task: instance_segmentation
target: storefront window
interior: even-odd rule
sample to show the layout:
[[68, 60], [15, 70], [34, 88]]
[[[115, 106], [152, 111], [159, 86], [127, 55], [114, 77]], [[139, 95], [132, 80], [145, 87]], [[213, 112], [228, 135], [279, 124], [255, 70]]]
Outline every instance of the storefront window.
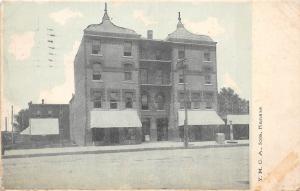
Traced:
[[135, 140], [135, 129], [133, 128], [125, 128], [125, 136], [126, 140]]

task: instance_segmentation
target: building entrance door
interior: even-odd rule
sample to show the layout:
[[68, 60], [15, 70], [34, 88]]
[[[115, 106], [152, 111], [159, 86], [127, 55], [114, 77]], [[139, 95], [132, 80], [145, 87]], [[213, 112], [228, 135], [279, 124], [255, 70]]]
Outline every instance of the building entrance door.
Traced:
[[157, 140], [160, 141], [167, 141], [168, 139], [168, 119], [164, 118], [161, 118], [156, 120], [157, 128]]
[[150, 141], [150, 120], [149, 118], [145, 118], [142, 122], [142, 139], [143, 143], [145, 141]]
[[119, 142], [119, 129], [117, 128], [111, 128], [110, 131], [110, 142], [113, 144], [118, 144]]

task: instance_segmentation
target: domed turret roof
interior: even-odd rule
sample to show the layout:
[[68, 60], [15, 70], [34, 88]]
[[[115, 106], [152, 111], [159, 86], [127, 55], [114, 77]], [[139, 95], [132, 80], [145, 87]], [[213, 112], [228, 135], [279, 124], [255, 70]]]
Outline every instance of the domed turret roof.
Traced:
[[181, 21], [180, 12], [179, 13], [177, 28], [173, 33], [169, 34], [166, 40], [168, 41], [179, 42], [195, 42], [193, 41], [200, 42], [214, 42], [210, 37], [206, 35], [202, 35], [194, 34], [188, 31], [184, 26]]
[[96, 34], [100, 34], [103, 36], [123, 37], [130, 38], [140, 38], [140, 35], [138, 34], [133, 30], [121, 27], [118, 26], [111, 22], [110, 18], [107, 13], [107, 5], [105, 2], [105, 7], [104, 14], [102, 18], [102, 22], [99, 24], [92, 24], [87, 27], [84, 31], [86, 33]]

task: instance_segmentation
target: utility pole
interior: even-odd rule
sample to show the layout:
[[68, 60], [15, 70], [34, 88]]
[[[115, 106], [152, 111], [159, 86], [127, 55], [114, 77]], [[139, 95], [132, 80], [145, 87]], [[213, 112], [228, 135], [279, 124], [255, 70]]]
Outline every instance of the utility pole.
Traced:
[[11, 128], [12, 126], [11, 135], [12, 140], [11, 138], [12, 141], [12, 144], [14, 144], [14, 134], [13, 136], [14, 131], [14, 127], [13, 120], [14, 122], [13, 118], [13, 114], [14, 116], [13, 111], [13, 104], [11, 107]]
[[184, 129], [184, 148], [188, 148], [188, 114], [187, 110], [188, 104], [187, 96], [186, 83], [186, 65], [184, 65], [185, 60], [186, 61], [185, 57], [184, 59], [181, 59], [177, 62], [180, 63], [179, 68], [182, 69], [183, 75], [183, 80], [184, 84], [183, 82], [184, 90], [184, 108], [185, 112]]

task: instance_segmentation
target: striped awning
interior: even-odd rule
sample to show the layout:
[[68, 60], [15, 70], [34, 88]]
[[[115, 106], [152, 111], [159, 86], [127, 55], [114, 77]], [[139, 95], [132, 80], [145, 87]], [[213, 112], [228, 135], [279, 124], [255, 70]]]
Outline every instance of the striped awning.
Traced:
[[[211, 110], [188, 110], [188, 125], [222, 125], [226, 124], [224, 122], [215, 111]], [[180, 110], [179, 112], [178, 110], [178, 125], [180, 126], [184, 126], [185, 114], [184, 110]]]
[[137, 112], [138, 111], [129, 109], [127, 110], [94, 110], [90, 112], [91, 119], [90, 120], [90, 127], [93, 128], [118, 128], [131, 127], [138, 128], [142, 127], [142, 125]]

